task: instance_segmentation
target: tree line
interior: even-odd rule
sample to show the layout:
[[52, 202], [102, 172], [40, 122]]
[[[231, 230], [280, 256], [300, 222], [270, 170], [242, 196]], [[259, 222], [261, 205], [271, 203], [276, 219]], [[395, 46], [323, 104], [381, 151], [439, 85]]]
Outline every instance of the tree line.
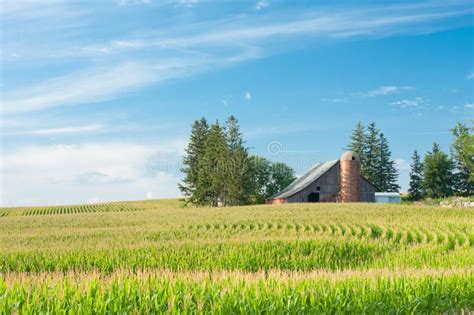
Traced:
[[250, 155], [244, 141], [238, 121], [234, 116], [230, 116], [223, 125], [218, 121], [210, 125], [205, 117], [195, 121], [192, 127], [189, 143], [187, 147], [181, 171], [186, 175], [179, 187], [186, 198], [186, 201], [196, 205], [206, 206], [227, 206], [264, 203], [266, 199], [275, 194], [290, 184], [295, 178], [293, 169], [284, 163], [272, 162], [262, 157]]
[[400, 188], [398, 184], [398, 171], [396, 167], [395, 161], [391, 159], [391, 152], [388, 140], [384, 134], [377, 127], [375, 122], [371, 122], [366, 128], [362, 122], [358, 122], [355, 127], [350, 137], [350, 142], [346, 149], [353, 151], [360, 158], [361, 171], [361, 175], [376, 187], [376, 191], [389, 192], [398, 192]]
[[408, 192], [411, 200], [419, 200], [426, 197], [435, 198], [449, 197], [454, 195], [461, 196], [471, 196], [474, 192], [474, 122], [470, 129], [466, 124], [458, 123], [451, 131], [454, 139], [451, 148], [451, 152], [450, 156], [441, 150], [440, 146], [436, 143], [433, 144], [432, 150], [425, 155], [423, 161], [417, 150], [413, 152], [410, 174], [410, 182]]

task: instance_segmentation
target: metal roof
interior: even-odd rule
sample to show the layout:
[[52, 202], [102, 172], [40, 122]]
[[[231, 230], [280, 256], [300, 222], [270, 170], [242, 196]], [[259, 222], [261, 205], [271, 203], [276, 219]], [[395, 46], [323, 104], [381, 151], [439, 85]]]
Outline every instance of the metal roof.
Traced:
[[400, 193], [394, 192], [375, 192], [375, 196], [378, 197], [400, 197], [401, 195]]
[[329, 170], [332, 167], [337, 164], [340, 160], [334, 160], [332, 161], [328, 161], [321, 163], [319, 163], [314, 166], [306, 173], [295, 180], [295, 181], [282, 191], [275, 195], [269, 199], [274, 199], [287, 198], [299, 192], [307, 187]]

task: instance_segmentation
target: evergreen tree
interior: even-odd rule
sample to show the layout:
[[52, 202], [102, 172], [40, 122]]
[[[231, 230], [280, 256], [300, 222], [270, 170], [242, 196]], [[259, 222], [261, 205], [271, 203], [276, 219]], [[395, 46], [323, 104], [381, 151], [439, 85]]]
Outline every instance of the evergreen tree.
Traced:
[[[376, 184], [381, 182], [380, 174], [379, 170], [380, 164], [380, 154], [379, 135], [379, 131], [376, 126], [375, 122], [371, 122], [367, 128], [367, 133], [365, 137], [365, 141], [364, 164], [361, 170], [361, 174], [370, 182]], [[376, 187], [380, 190], [382, 188]]]
[[207, 137], [209, 131], [209, 127], [206, 119], [204, 117], [195, 121], [192, 127], [190, 139], [189, 143], [185, 151], [186, 154], [183, 160], [183, 166], [181, 170], [185, 175], [185, 177], [179, 187], [181, 191], [188, 199], [192, 203], [201, 204], [204, 202], [203, 189], [199, 186], [198, 175]]
[[463, 196], [468, 196], [474, 193], [474, 176], [473, 172], [474, 164], [474, 133], [470, 135], [470, 129], [465, 125], [461, 123], [457, 123], [457, 125], [451, 130], [455, 139], [451, 147], [452, 155], [456, 172], [454, 175], [454, 189], [456, 194]]
[[379, 155], [377, 159], [378, 166], [376, 172], [376, 182], [374, 182], [375, 186], [381, 191], [392, 192], [398, 192], [401, 187], [397, 184], [398, 178], [398, 171], [395, 164], [395, 161], [391, 160], [391, 153], [387, 139], [382, 132], [379, 136], [379, 148], [378, 153]]
[[453, 162], [449, 159], [448, 155], [442, 152], [438, 144], [434, 143], [433, 145], [432, 152], [430, 152], [425, 156], [424, 163], [424, 167], [423, 188], [428, 196], [434, 198], [446, 197], [452, 195], [453, 181]]
[[213, 206], [226, 205], [227, 201], [226, 197], [228, 196], [227, 183], [228, 166], [227, 163], [229, 156], [229, 150], [225, 132], [217, 120], [210, 128], [206, 138], [204, 150], [198, 173], [198, 181], [199, 185], [202, 189], [204, 203]]
[[416, 150], [415, 150], [412, 157], [412, 162], [410, 166], [411, 169], [410, 174], [410, 180], [408, 192], [411, 200], [415, 200], [414, 201], [422, 199], [423, 195], [422, 183], [423, 179], [423, 165], [421, 161], [421, 158]]
[[366, 142], [365, 128], [363, 124], [359, 121], [356, 125], [355, 129], [354, 129], [350, 138], [350, 142], [346, 150], [349, 150], [353, 152], [359, 157], [361, 165], [361, 170], [365, 170], [366, 166], [365, 162]]
[[264, 203], [266, 199], [284, 188], [294, 180], [294, 173], [292, 169], [283, 163], [272, 163], [264, 158], [254, 156], [250, 157], [244, 145], [244, 141], [236, 117], [230, 116], [226, 123], [225, 128], [220, 125], [218, 121], [209, 127], [205, 117], [193, 123], [190, 139], [183, 162], [181, 171], [186, 175], [179, 187], [183, 194], [187, 197], [187, 201], [197, 205], [209, 205], [213, 206], [240, 205], [251, 203]]
[[229, 156], [227, 170], [228, 171], [226, 180], [227, 186], [227, 197], [226, 195], [227, 204], [232, 205], [239, 205], [246, 204], [250, 195], [251, 185], [249, 158], [247, 149], [244, 146], [244, 141], [238, 124], [238, 120], [233, 116], [230, 116], [226, 123], [227, 142], [229, 150]]

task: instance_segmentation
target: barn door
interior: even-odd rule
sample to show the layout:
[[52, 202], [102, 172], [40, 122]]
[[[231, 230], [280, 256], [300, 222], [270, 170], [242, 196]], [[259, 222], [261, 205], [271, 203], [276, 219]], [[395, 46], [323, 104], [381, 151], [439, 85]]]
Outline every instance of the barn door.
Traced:
[[319, 202], [320, 200], [320, 194], [318, 193], [310, 193], [308, 197], [308, 202], [312, 203]]

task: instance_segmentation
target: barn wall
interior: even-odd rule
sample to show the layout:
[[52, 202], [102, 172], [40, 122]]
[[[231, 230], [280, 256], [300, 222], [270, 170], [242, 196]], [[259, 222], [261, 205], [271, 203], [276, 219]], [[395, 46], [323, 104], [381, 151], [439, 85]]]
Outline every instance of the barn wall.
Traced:
[[[310, 193], [316, 192], [320, 192], [320, 202], [334, 202], [337, 195], [340, 189], [340, 185], [339, 181], [340, 175], [339, 162], [330, 169], [324, 174], [310, 185], [301, 191], [287, 198], [287, 203], [304, 202], [308, 202], [308, 197]], [[316, 191], [318, 186], [320, 187], [320, 191]]]
[[365, 178], [361, 177], [360, 186], [361, 195], [360, 200], [361, 198], [361, 202], [375, 202], [375, 187], [366, 180]]

